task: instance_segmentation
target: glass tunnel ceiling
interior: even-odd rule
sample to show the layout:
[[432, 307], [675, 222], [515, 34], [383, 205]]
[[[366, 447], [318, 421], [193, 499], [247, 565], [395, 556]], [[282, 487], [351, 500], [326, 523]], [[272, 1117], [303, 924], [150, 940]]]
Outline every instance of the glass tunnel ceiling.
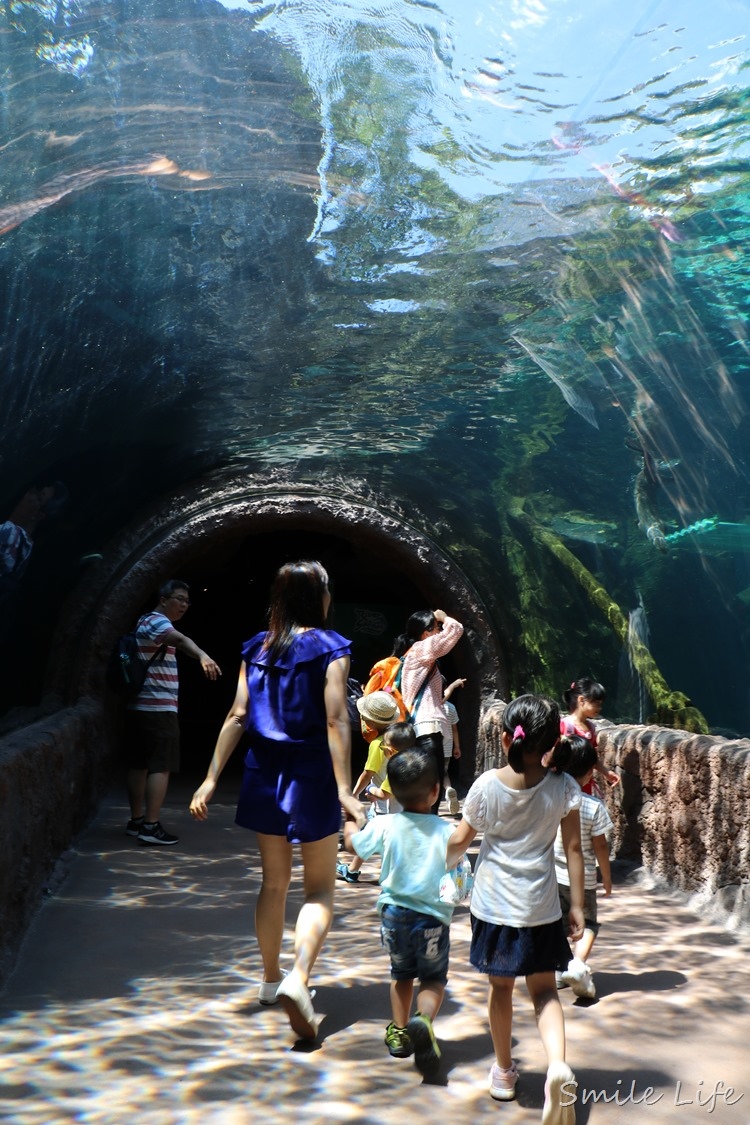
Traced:
[[413, 504], [482, 592], [506, 612], [514, 687], [558, 691], [575, 675], [592, 670], [606, 682], [610, 717], [643, 718], [650, 713], [606, 604], [616, 602], [633, 637], [646, 643], [670, 686], [688, 694], [713, 726], [750, 733], [747, 669], [750, 619], [748, 440], [748, 48], [744, 2], [588, 2], [284, 3], [7, 0], [0, 4], [0, 274], [2, 289], [2, 452], [4, 512], [26, 484], [42, 476], [62, 479], [71, 493], [65, 515], [41, 537], [26, 596], [54, 558], [56, 591], [70, 593], [117, 530], [157, 495], [219, 468], [360, 481], [407, 512]]

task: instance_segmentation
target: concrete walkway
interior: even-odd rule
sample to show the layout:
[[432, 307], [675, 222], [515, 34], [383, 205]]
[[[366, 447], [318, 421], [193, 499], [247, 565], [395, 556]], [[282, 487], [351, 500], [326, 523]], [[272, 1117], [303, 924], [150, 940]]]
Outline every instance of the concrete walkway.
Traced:
[[[468, 964], [469, 927], [467, 909], [458, 908], [452, 928], [452, 968], [448, 995], [436, 1025], [446, 1062], [442, 1084], [425, 1085], [409, 1060], [390, 1059], [381, 1039], [389, 1016], [386, 955], [381, 950], [374, 910], [377, 868], [365, 863], [362, 884], [337, 886], [337, 919], [315, 970], [316, 1009], [326, 1015], [315, 1047], [296, 1046], [282, 1010], [257, 1005], [258, 958], [251, 928], [258, 867], [252, 836], [233, 826], [232, 786], [228, 778], [207, 824], [192, 823], [186, 809], [192, 784], [174, 781], [163, 821], [182, 838], [176, 848], [144, 848], [124, 835], [126, 808], [119, 794], [104, 803], [95, 822], [66, 857], [67, 875], [40, 910], [1, 1001], [0, 1120], [18, 1125], [127, 1125], [217, 1125], [432, 1121], [447, 1125], [524, 1125], [541, 1120], [545, 1061], [523, 982], [515, 990], [514, 1054], [521, 1072], [516, 1103], [494, 1103], [485, 1090], [492, 1058], [483, 981]], [[679, 896], [651, 890], [625, 878], [599, 907], [603, 930], [591, 960], [600, 999], [592, 1005], [562, 991], [569, 1041], [568, 1057], [579, 1079], [577, 1121], [741, 1125], [750, 1123], [750, 942], [696, 916]], [[295, 887], [287, 915], [292, 921], [300, 901]]]

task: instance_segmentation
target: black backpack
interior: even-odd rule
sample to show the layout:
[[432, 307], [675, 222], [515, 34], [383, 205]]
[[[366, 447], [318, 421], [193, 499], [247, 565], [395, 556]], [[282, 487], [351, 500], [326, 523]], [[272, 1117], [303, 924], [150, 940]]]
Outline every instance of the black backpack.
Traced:
[[163, 659], [167, 646], [162, 646], [145, 662], [139, 655], [138, 644], [135, 630], [119, 636], [110, 655], [106, 670], [106, 681], [111, 690], [122, 697], [129, 699], [138, 695], [143, 688], [151, 664], [157, 659]]
[[353, 731], [360, 731], [360, 714], [357, 707], [357, 700], [363, 696], [362, 688], [358, 681], [353, 677], [348, 677], [346, 688], [347, 700], [347, 709], [351, 727]]

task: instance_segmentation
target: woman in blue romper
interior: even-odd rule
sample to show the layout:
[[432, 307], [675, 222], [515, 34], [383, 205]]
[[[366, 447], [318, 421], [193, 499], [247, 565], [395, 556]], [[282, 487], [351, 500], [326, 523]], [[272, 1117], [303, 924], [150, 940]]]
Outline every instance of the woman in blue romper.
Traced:
[[[297, 1036], [313, 1040], [320, 1020], [313, 1011], [308, 985], [310, 973], [331, 925], [341, 808], [364, 825], [363, 807], [352, 797], [350, 767], [350, 725], [345, 697], [350, 660], [350, 642], [335, 632], [323, 628], [331, 602], [326, 571], [318, 562], [298, 562], [282, 566], [272, 588], [268, 630], [245, 643], [235, 700], [220, 732], [206, 778], [193, 797], [189, 810], [196, 819], [204, 820], [219, 777], [245, 729], [250, 739], [235, 823], [257, 833], [263, 875], [256, 905], [255, 924], [264, 970], [259, 996], [261, 1004], [282, 1003]], [[292, 872], [292, 846], [300, 844], [304, 873], [304, 900], [295, 925], [295, 968], [283, 978], [279, 962], [284, 927], [286, 898]]]

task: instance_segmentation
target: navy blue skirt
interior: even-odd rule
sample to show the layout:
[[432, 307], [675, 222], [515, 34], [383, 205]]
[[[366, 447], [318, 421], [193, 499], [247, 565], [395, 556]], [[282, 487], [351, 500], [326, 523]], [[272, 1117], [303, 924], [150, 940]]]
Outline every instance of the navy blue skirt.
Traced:
[[562, 918], [555, 922], [538, 926], [517, 928], [507, 925], [499, 925], [481, 920], [471, 914], [472, 937], [470, 953], [471, 964], [479, 971], [492, 976], [503, 977], [528, 976], [536, 973], [561, 971], [567, 968], [573, 956], [564, 931]]

